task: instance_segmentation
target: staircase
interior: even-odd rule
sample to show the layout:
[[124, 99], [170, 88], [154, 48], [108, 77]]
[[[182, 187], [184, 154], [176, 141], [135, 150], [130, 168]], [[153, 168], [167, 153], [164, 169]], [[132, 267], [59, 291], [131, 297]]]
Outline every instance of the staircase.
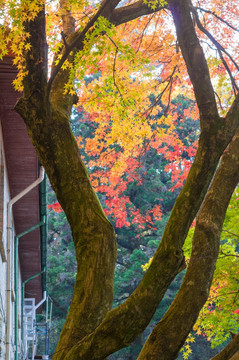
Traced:
[[[23, 317], [24, 339], [24, 348], [25, 350], [24, 359], [31, 359], [34, 360], [36, 348], [37, 338], [36, 328], [35, 325], [36, 321], [35, 302], [35, 298], [26, 298], [24, 299], [23, 312]], [[31, 355], [29, 353], [31, 348]]]
[[[49, 354], [49, 346], [51, 326], [52, 310], [52, 306], [53, 302], [49, 295], [47, 296], [45, 292], [44, 298], [37, 304], [35, 304], [35, 298], [25, 298], [23, 304], [23, 333], [22, 344], [24, 345], [24, 349], [22, 358], [25, 360], [33, 360], [37, 359], [48, 360], [50, 355], [36, 355], [37, 343], [43, 339], [45, 344], [44, 349], [45, 354]], [[43, 322], [36, 322], [36, 311], [43, 302], [47, 303], [46, 304], [45, 309], [45, 313], [44, 317]]]

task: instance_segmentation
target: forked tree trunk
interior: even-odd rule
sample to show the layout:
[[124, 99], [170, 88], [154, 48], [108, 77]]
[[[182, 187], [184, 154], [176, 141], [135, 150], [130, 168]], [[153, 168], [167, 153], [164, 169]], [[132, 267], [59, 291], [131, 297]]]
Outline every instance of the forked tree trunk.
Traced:
[[[219, 117], [205, 57], [197, 37], [192, 21], [188, 2], [183, 0], [169, 0], [169, 8], [173, 15], [179, 43], [194, 89], [200, 114], [202, 132], [200, 136], [198, 151], [185, 184], [177, 199], [164, 233], [162, 240], [150, 266], [139, 286], [129, 298], [117, 308], [110, 311], [113, 295], [113, 281], [116, 258], [116, 246], [114, 230], [104, 213], [91, 184], [70, 127], [69, 121], [74, 97], [64, 94], [63, 88], [69, 74], [61, 69], [52, 80], [50, 99], [46, 80], [45, 27], [44, 11], [41, 11], [36, 19], [27, 25], [27, 30], [30, 34], [31, 51], [26, 58], [28, 74], [24, 81], [24, 95], [15, 107], [25, 121], [28, 132], [71, 227], [77, 258], [77, 275], [72, 303], [53, 360], [89, 360], [104, 359], [110, 354], [133, 342], [148, 324], [171, 282], [179, 271], [185, 266], [182, 247], [189, 228], [197, 212], [198, 218], [191, 261], [187, 274], [178, 295], [165, 316], [152, 333], [139, 356], [140, 360], [147, 359], [174, 360], [179, 350], [197, 318], [199, 312], [207, 298], [216, 262], [221, 228], [230, 197], [238, 181], [239, 169], [238, 136], [233, 138], [239, 123], [239, 96], [224, 119]], [[127, 10], [114, 9], [119, 1], [110, 2], [105, 0], [102, 13], [116, 24], [122, 23], [133, 17], [132, 6]], [[134, 17], [150, 12], [145, 4], [139, 0]], [[231, 144], [223, 157], [210, 189], [207, 193], [222, 154], [231, 141]], [[68, 40], [68, 46], [75, 40], [74, 33]], [[83, 37], [77, 47], [83, 47]], [[139, 4], [142, 11], [137, 12]], [[120, 20], [119, 13], [124, 14]]]

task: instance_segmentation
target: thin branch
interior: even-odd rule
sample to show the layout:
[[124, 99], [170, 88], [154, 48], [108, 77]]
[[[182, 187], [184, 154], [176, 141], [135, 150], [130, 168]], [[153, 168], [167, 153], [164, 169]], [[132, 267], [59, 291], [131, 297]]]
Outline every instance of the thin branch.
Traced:
[[115, 47], [116, 50], [115, 51], [113, 66], [113, 78], [114, 84], [118, 92], [119, 93], [123, 103], [124, 107], [126, 107], [126, 105], [122, 94], [116, 81], [115, 75], [116, 71], [116, 62], [119, 49], [117, 45], [113, 39], [108, 35], [106, 33], [106, 35]]
[[64, 316], [66, 316], [68, 311], [66, 311], [68, 310], [64, 308], [61, 303], [58, 302], [55, 297], [52, 296], [54, 302], [54, 306], [56, 306], [61, 312], [62, 314], [63, 312]]
[[201, 40], [201, 43], [205, 43], [211, 50], [216, 51], [215, 47], [213, 47], [210, 43], [205, 40]]
[[230, 78], [233, 89], [235, 95], [236, 97], [236, 91], [239, 91], [239, 89], [232, 74], [226, 61], [222, 54], [222, 51], [218, 49], [218, 52], [221, 60]]
[[143, 38], [146, 30], [155, 14], [153, 14], [148, 20], [142, 32], [140, 37], [140, 41], [138, 47], [136, 51], [137, 54], [139, 50], [142, 43]]
[[230, 295], [237, 295], [239, 291], [233, 291], [229, 292], [225, 292], [225, 293], [212, 296], [209, 296], [207, 301], [209, 302], [214, 300], [212, 299], [216, 299], [220, 297], [224, 297]]
[[101, 15], [107, 6], [110, 4], [111, 0], [105, 0], [101, 7], [99, 9], [96, 13], [88, 23], [81, 33], [77, 35], [76, 39], [66, 48], [59, 62], [54, 69], [50, 78], [48, 82], [47, 90], [47, 94], [49, 98], [52, 84], [56, 76], [72, 50], [83, 43], [84, 38], [89, 29], [94, 25], [97, 20]]
[[[152, 38], [150, 42], [145, 50], [145, 51], [151, 48], [151, 46], [155, 37], [156, 31], [157, 33], [157, 28], [159, 20], [159, 18], [158, 18], [155, 25], [155, 30], [153, 34]], [[162, 46], [159, 48], [161, 49], [164, 47]]]
[[220, 255], [221, 254], [225, 256], [221, 256], [218, 258], [230, 257], [234, 257], [239, 258], [239, 255], [233, 254], [227, 254], [222, 251], [220, 251]]
[[232, 25], [230, 24], [225, 20], [219, 16], [213, 11], [207, 10], [199, 6], [198, 7], [194, 7], [197, 9], [201, 11], [212, 15], [222, 22], [226, 24], [227, 26], [236, 31], [239, 32], [239, 29], [238, 29]]
[[227, 233], [239, 238], [239, 235], [235, 233], [231, 232], [227, 230], [223, 230], [225, 229], [221, 230], [224, 232], [228, 232]]
[[222, 52], [226, 54], [232, 62], [238, 71], [239, 71], [239, 66], [228, 52], [212, 35], [202, 24], [199, 19], [198, 14], [196, 10], [193, 6], [190, 6], [190, 8], [193, 13], [195, 17], [196, 22], [198, 27], [212, 42], [216, 47], [218, 51], [220, 57], [226, 70], [228, 73], [231, 80], [234, 91], [239, 91], [239, 89], [229, 68], [229, 67], [222, 54]]
[[148, 109], [144, 111], [145, 112], [141, 115], [144, 116], [147, 114], [147, 118], [146, 116], [147, 119], [150, 115], [153, 109], [158, 103], [161, 99], [163, 95], [169, 86], [170, 82], [168, 82], [164, 89], [162, 91], [157, 97], [152, 105], [148, 107]]
[[220, 108], [222, 109], [220, 110], [224, 110], [222, 105], [221, 100], [219, 96], [215, 90], [214, 89], [214, 94], [215, 94], [218, 100]]
[[[170, 81], [169, 91], [168, 102], [166, 107], [164, 111], [164, 115], [166, 116], [168, 112], [170, 106], [171, 98], [172, 90], [173, 80], [173, 76], [172, 74]], [[176, 70], [177, 66], [175, 66], [174, 71]]]
[[165, 109], [166, 113], [168, 111], [171, 94], [172, 86], [173, 76], [176, 70], [177, 66], [175, 66], [172, 72], [162, 83], [168, 82], [167, 83], [167, 84], [160, 94], [157, 97], [152, 105], [148, 107], [148, 109], [144, 111], [145, 112], [141, 115], [143, 116], [147, 114], [147, 118], [149, 117], [153, 109], [158, 103], [162, 98], [163, 95], [166, 91], [169, 86], [170, 86], [170, 94], [168, 103]]

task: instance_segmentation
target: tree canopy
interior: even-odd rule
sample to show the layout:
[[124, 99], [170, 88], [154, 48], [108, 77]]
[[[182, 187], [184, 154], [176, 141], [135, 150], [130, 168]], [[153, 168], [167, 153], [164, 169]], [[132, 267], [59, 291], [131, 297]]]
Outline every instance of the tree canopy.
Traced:
[[[173, 302], [147, 339], [137, 359], [175, 359], [193, 327], [204, 304], [208, 301], [208, 307], [215, 306], [210, 289], [220, 249], [220, 237], [228, 205], [239, 180], [239, 162], [238, 27], [238, 5], [236, 1], [142, 0], [125, 2], [120, 0], [86, 1], [64, 0], [57, 1], [29, 0], [20, 1], [1, 0], [0, 57], [11, 54], [18, 69], [18, 76], [14, 84], [23, 93], [15, 108], [25, 121], [29, 134], [71, 228], [76, 253], [77, 271], [73, 297], [67, 318], [53, 359], [102, 359], [133, 342], [147, 326], [172, 281], [186, 266], [183, 246], [190, 227], [196, 217], [191, 253], [186, 242], [187, 269], [183, 282]], [[124, 191], [134, 181], [144, 182], [144, 166], [151, 151], [151, 156], [163, 154], [168, 163], [166, 168], [174, 182], [174, 189], [183, 186], [176, 200], [158, 247], [143, 278], [132, 294], [118, 306], [112, 309], [114, 272], [116, 259], [116, 242], [114, 229], [107, 216], [115, 218], [118, 229], [128, 225], [130, 217], [134, 218], [140, 234], [162, 216], [160, 190], [157, 199], [142, 212], [141, 206], [134, 207], [130, 198]], [[79, 135], [76, 142], [69, 124], [73, 106], [85, 110], [96, 128], [86, 141]], [[184, 120], [189, 117], [200, 122], [200, 134], [197, 142], [175, 130], [176, 122], [182, 133], [191, 133]], [[231, 359], [238, 350], [238, 334], [215, 359]], [[211, 290], [217, 294], [227, 282], [217, 268], [218, 287]], [[93, 188], [103, 195], [108, 195], [104, 210]], [[172, 101], [181, 95], [181, 103], [186, 97], [190, 104], [185, 108]], [[236, 259], [233, 248], [222, 250], [221, 254]], [[95, 171], [89, 176], [82, 158]]]

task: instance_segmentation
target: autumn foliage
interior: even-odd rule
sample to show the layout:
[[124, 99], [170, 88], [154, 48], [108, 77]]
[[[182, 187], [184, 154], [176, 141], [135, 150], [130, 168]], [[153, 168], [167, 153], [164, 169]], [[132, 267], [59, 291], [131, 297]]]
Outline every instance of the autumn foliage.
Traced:
[[[235, 231], [233, 239], [221, 236], [224, 219], [230, 199], [239, 181], [238, 126], [239, 122], [238, 97], [239, 66], [238, 41], [238, 1], [137, 0], [123, 1], [116, 0], [90, 1], [63, 0], [46, 2], [42, 0], [24, 1], [0, 0], [1, 10], [0, 45], [1, 57], [7, 56], [9, 49], [15, 56], [13, 61], [19, 71], [13, 85], [24, 94], [15, 107], [26, 123], [29, 135], [45, 168], [59, 202], [49, 206], [56, 211], [64, 211], [71, 227], [75, 246], [78, 269], [72, 304], [53, 360], [102, 359], [133, 342], [147, 325], [173, 279], [189, 263], [184, 280], [171, 306], [151, 333], [137, 359], [175, 359], [185, 341], [185, 359], [189, 355], [193, 338], [189, 333], [193, 329], [219, 342], [224, 332], [237, 331], [238, 301], [236, 294], [238, 254]], [[133, 203], [128, 191], [132, 184], [143, 185], [148, 174], [146, 163], [151, 154], [164, 162], [164, 169], [171, 178], [171, 188], [178, 196], [158, 247], [141, 283], [127, 300], [111, 311], [116, 250], [115, 232], [108, 218], [113, 220], [117, 230], [133, 226], [140, 232], [154, 228], [154, 224], [163, 218], [163, 205], [161, 193], [144, 209]], [[80, 116], [79, 125], [91, 128], [86, 136], [79, 133], [75, 142], [70, 126], [70, 116]], [[235, 338], [226, 350], [217, 359], [229, 359], [239, 350]], [[192, 245], [189, 240], [183, 248], [188, 231], [197, 215]], [[221, 314], [225, 314], [229, 321], [221, 322], [222, 331], [216, 331]], [[229, 291], [227, 301], [220, 300], [226, 287]], [[93, 190], [99, 194], [103, 210]], [[194, 127], [199, 119], [200, 130]], [[87, 163], [89, 177], [83, 162]]]

